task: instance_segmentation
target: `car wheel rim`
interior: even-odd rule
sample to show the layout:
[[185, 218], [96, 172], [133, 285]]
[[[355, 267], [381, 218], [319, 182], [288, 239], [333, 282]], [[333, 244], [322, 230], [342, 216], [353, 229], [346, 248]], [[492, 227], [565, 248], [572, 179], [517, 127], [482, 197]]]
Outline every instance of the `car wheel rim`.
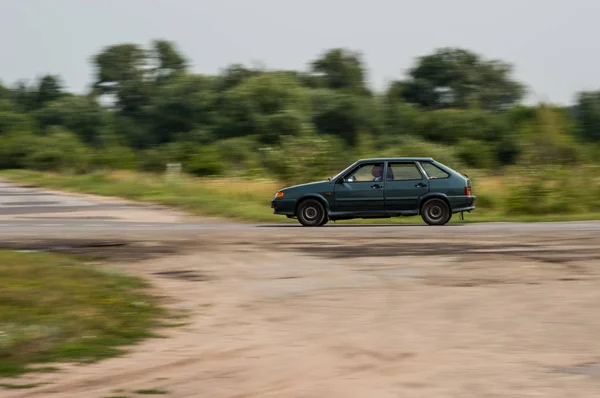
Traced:
[[316, 219], [318, 216], [318, 212], [316, 208], [312, 207], [307, 207], [304, 211], [304, 217], [308, 220], [312, 221]]
[[442, 217], [443, 213], [443, 212], [442, 208], [438, 205], [432, 205], [428, 210], [428, 215], [431, 219], [436, 220], [440, 219]]

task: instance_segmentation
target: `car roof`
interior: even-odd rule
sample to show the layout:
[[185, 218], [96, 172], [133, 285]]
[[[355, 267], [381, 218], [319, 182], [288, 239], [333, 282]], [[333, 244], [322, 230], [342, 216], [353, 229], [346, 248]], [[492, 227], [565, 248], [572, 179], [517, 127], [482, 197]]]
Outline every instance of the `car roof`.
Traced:
[[359, 159], [358, 162], [363, 162], [384, 161], [433, 161], [433, 158], [429, 157], [382, 157], [380, 158], [371, 158]]

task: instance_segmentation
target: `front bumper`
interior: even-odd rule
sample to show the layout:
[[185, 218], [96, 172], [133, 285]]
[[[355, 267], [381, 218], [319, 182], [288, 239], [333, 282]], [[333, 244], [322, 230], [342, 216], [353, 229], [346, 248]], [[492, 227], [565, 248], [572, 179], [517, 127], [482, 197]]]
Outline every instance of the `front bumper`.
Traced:
[[289, 216], [294, 215], [295, 205], [295, 200], [291, 199], [275, 199], [270, 202], [273, 210], [273, 214], [285, 215]]

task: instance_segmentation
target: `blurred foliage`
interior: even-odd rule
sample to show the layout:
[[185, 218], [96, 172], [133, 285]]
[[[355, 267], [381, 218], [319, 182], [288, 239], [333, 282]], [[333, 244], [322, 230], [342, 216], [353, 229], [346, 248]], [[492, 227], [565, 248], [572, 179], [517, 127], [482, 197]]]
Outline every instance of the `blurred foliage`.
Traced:
[[[155, 39], [147, 48], [132, 42], [107, 46], [92, 58], [94, 74], [88, 93], [69, 94], [60, 76], [51, 75], [0, 85], [0, 168], [83, 173], [107, 170], [136, 170], [163, 173], [169, 163], [181, 163], [183, 171], [198, 176], [273, 178], [288, 185], [328, 177], [359, 157], [392, 156], [430, 156], [456, 169], [483, 170], [482, 178], [497, 175], [509, 176], [511, 190], [505, 201], [484, 195], [482, 205], [497, 209], [504, 207], [519, 212], [570, 212], [575, 205], [559, 198], [565, 193], [576, 195], [578, 179], [567, 170], [600, 163], [600, 91], [578, 93], [574, 107], [562, 107], [550, 104], [524, 105], [525, 86], [512, 78], [512, 66], [499, 60], [488, 60], [469, 50], [458, 48], [441, 48], [415, 59], [415, 63], [405, 77], [391, 82], [379, 93], [367, 86], [367, 67], [361, 53], [344, 48], [332, 48], [314, 57], [303, 71], [269, 70], [237, 64], [227, 65], [216, 76], [191, 73], [187, 59], [173, 42]], [[526, 174], [535, 170], [546, 173], [534, 177]], [[553, 181], [562, 187], [549, 186], [541, 180]], [[539, 201], [530, 206], [524, 198]], [[547, 174], [556, 165], [560, 172]]]

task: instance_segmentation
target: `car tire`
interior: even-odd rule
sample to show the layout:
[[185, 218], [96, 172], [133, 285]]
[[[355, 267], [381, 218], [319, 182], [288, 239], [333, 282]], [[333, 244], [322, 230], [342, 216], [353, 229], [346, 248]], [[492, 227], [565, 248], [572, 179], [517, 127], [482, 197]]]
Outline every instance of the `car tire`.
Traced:
[[303, 226], [310, 227], [315, 227], [324, 225], [327, 219], [327, 216], [324, 208], [320, 201], [313, 199], [308, 199], [302, 202], [301, 202], [298, 208], [297, 215], [299, 221]]
[[445, 200], [438, 198], [433, 198], [428, 200], [424, 203], [422, 207], [421, 214], [423, 221], [429, 225], [444, 225], [449, 222], [452, 216], [449, 205]]

